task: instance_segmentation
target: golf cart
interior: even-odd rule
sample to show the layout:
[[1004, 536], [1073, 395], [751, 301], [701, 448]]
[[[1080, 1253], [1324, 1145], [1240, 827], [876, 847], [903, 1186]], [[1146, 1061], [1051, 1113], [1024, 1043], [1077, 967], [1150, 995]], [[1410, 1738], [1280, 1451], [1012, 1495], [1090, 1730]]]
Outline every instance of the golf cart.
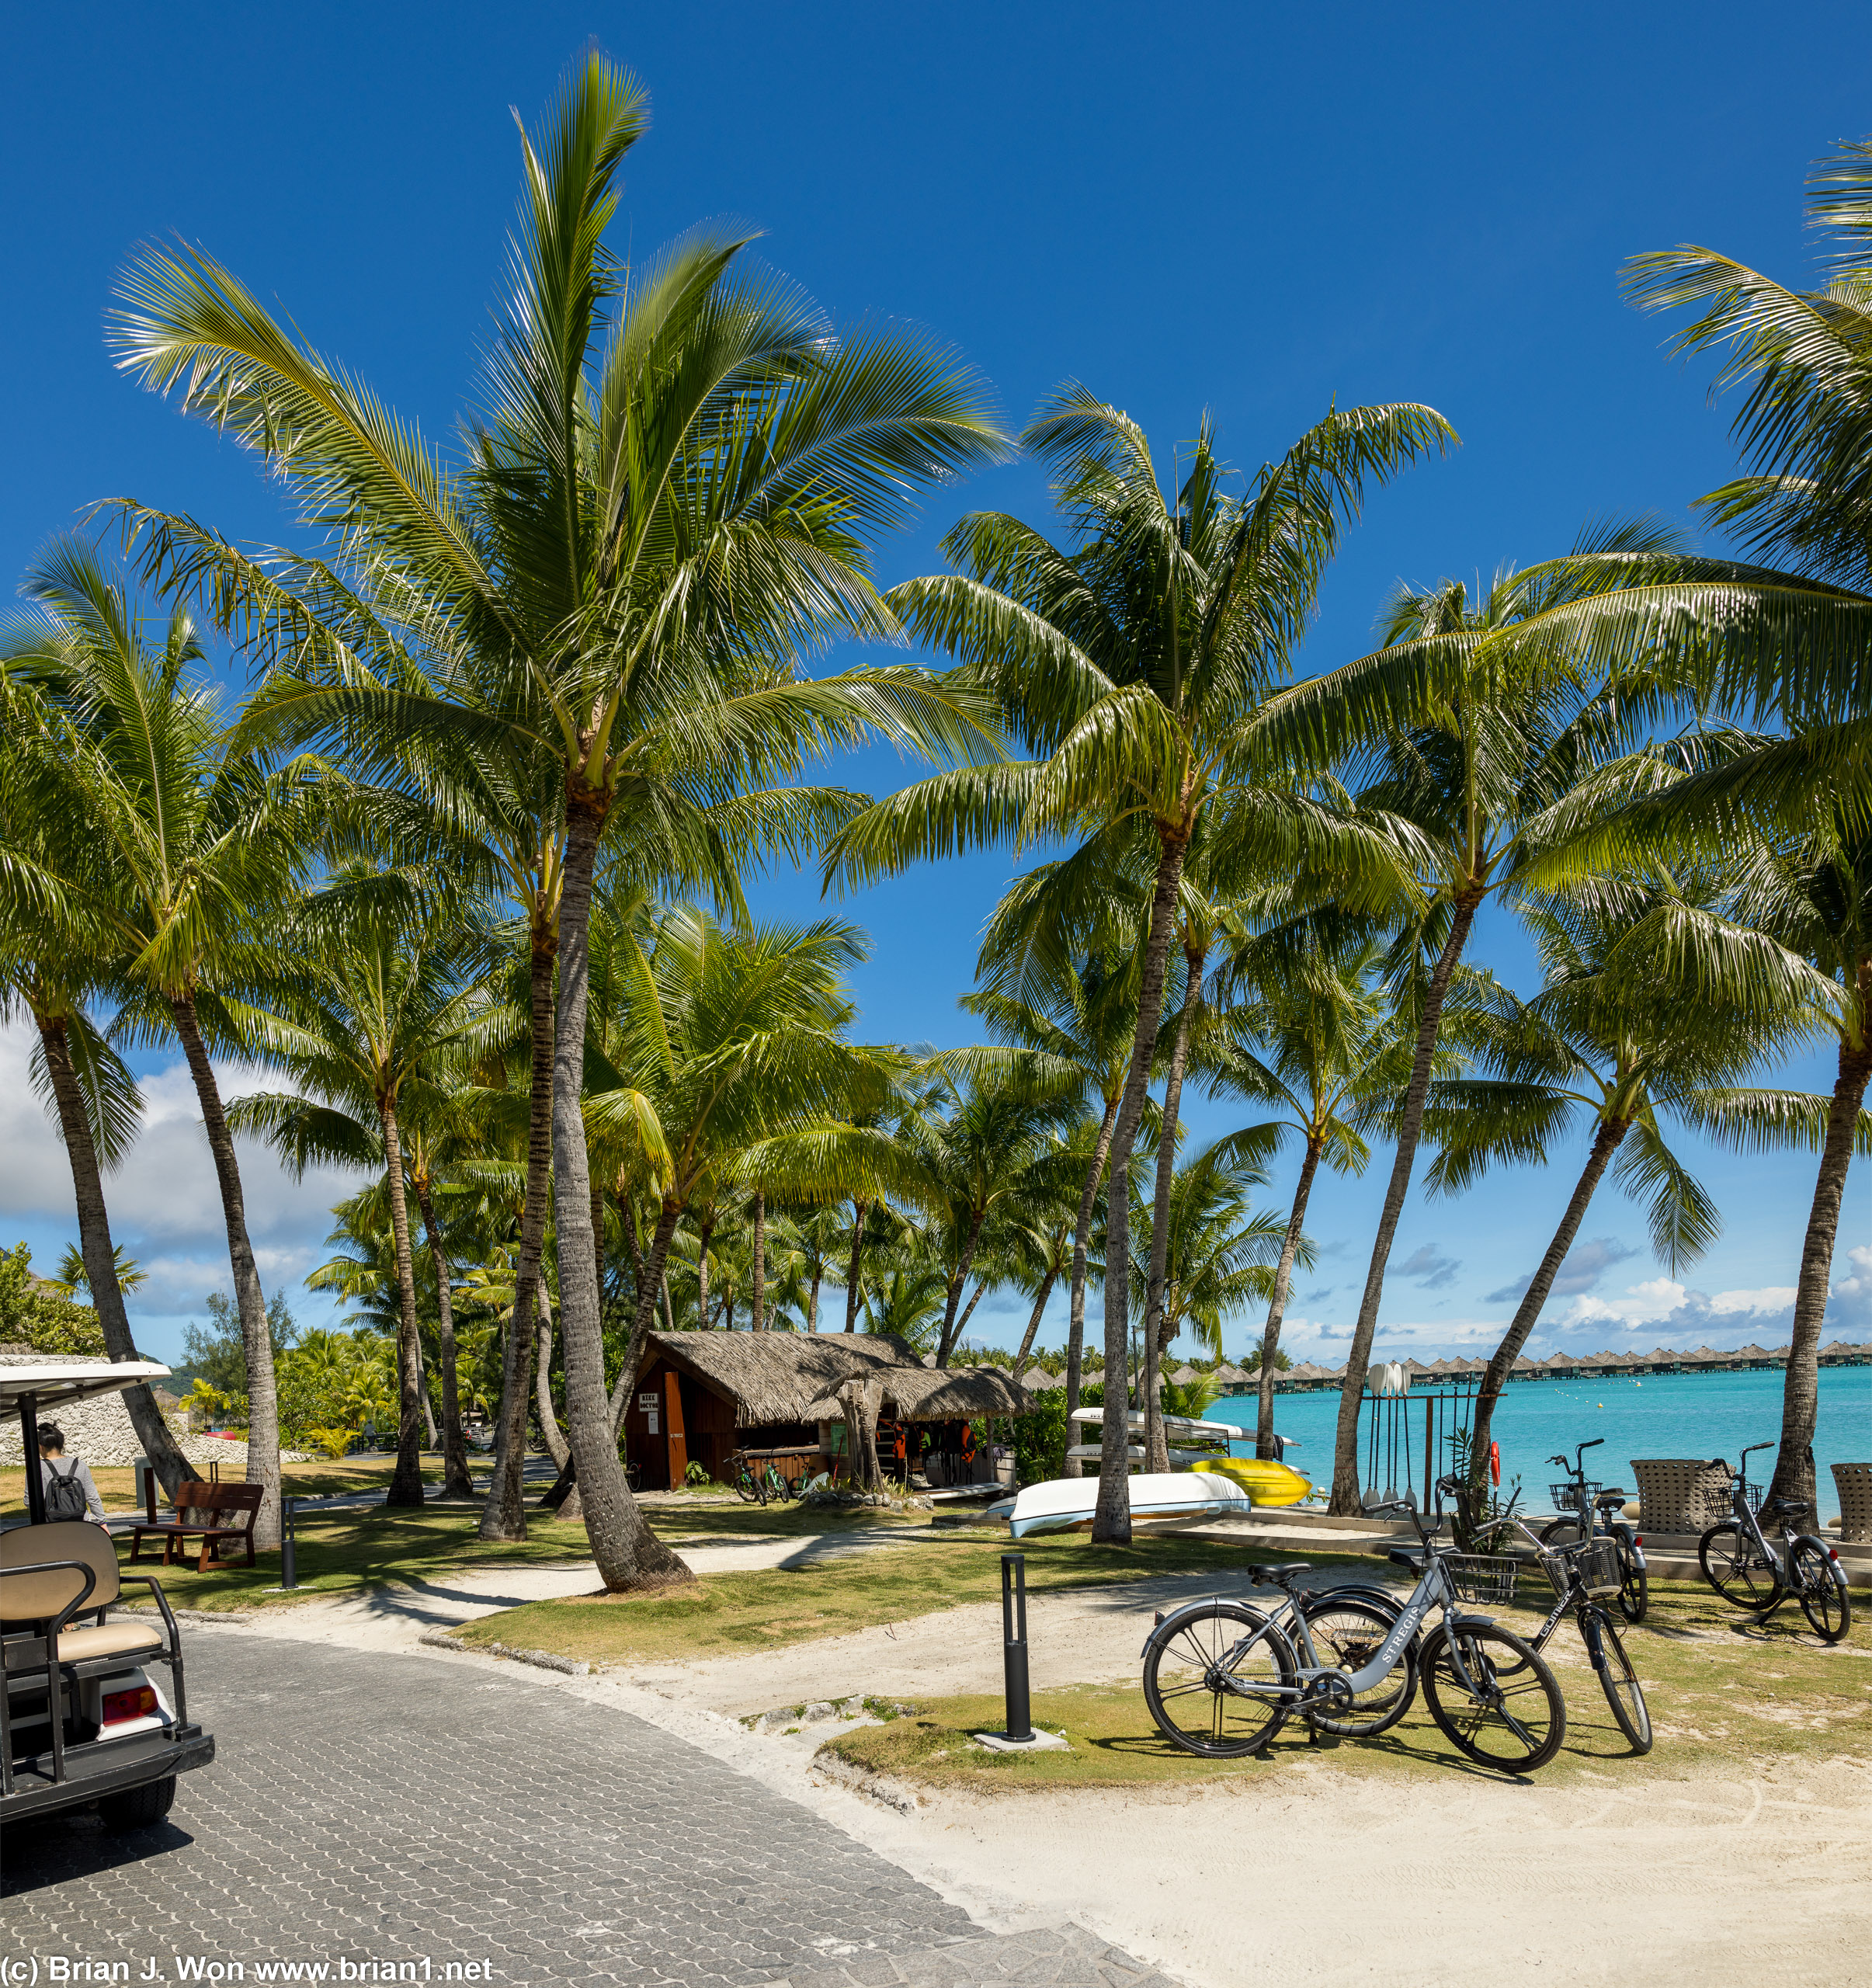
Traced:
[[[95, 1804], [106, 1827], [130, 1830], [159, 1821], [173, 1802], [178, 1774], [214, 1760], [214, 1739], [188, 1719], [179, 1628], [157, 1580], [120, 1571], [113, 1538], [95, 1522], [47, 1521], [36, 1440], [39, 1419], [61, 1406], [168, 1376], [168, 1369], [155, 1363], [81, 1360], [0, 1366], [0, 1413], [17, 1412], [25, 1446], [27, 1521], [0, 1531], [0, 1655], [4, 1660], [5, 1692], [0, 1698], [0, 1825]], [[148, 1588], [161, 1618], [109, 1614], [123, 1587]], [[161, 1664], [169, 1670], [167, 1694], [151, 1680], [145, 1667]]]

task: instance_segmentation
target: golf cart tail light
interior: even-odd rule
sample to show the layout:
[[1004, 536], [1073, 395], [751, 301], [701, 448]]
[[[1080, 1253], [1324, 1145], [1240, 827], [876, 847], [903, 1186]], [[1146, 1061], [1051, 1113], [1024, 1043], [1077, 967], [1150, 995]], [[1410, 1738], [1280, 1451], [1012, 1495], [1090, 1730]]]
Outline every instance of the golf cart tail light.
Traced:
[[102, 1725], [120, 1722], [153, 1715], [157, 1710], [157, 1694], [151, 1687], [146, 1685], [134, 1689], [106, 1694], [102, 1701]]

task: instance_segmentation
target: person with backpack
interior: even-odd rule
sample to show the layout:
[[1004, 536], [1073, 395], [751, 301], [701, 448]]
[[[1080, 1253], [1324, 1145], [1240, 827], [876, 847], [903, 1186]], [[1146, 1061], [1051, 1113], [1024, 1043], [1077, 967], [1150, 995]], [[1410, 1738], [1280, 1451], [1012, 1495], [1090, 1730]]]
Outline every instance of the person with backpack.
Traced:
[[106, 1514], [88, 1465], [81, 1456], [64, 1463], [64, 1434], [55, 1424], [40, 1423], [36, 1430], [47, 1522], [91, 1520], [105, 1527]]

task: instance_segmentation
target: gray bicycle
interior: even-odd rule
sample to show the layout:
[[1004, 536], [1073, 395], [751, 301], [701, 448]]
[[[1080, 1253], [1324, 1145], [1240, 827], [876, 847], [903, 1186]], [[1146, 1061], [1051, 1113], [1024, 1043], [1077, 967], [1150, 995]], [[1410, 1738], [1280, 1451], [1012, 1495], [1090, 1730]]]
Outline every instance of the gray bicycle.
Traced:
[[[1835, 1549], [1815, 1535], [1795, 1533], [1792, 1521], [1815, 1510], [1811, 1503], [1776, 1496], [1762, 1504], [1760, 1491], [1746, 1477], [1746, 1456], [1776, 1446], [1766, 1443], [1745, 1448], [1731, 1479], [1731, 1519], [1712, 1526], [1699, 1541], [1699, 1562], [1705, 1578], [1726, 1600], [1766, 1618], [1790, 1595], [1795, 1597], [1814, 1632], [1830, 1644], [1839, 1642], [1850, 1632], [1851, 1611], [1846, 1580]], [[1778, 1524], [1780, 1545], [1770, 1542], [1761, 1521]]]
[[[1260, 1755], [1291, 1715], [1334, 1736], [1372, 1737], [1401, 1719], [1420, 1683], [1432, 1717], [1454, 1746], [1477, 1764], [1509, 1772], [1530, 1772], [1551, 1761], [1565, 1738], [1565, 1698], [1543, 1656], [1523, 1640], [1464, 1604], [1496, 1597], [1509, 1561], [1456, 1552], [1439, 1543], [1444, 1494], [1455, 1495], [1456, 1479], [1437, 1482], [1433, 1526], [1427, 1531], [1412, 1496], [1374, 1509], [1407, 1512], [1419, 1535], [1420, 1551], [1394, 1548], [1389, 1558], [1419, 1576], [1411, 1596], [1391, 1615], [1373, 1598], [1299, 1593], [1308, 1562], [1252, 1569], [1258, 1583], [1281, 1587], [1285, 1599], [1272, 1610], [1217, 1596], [1188, 1604], [1158, 1620], [1144, 1648], [1144, 1695], [1159, 1730], [1181, 1750], [1211, 1758]], [[1419, 1629], [1435, 1611], [1441, 1618], [1419, 1637]]]

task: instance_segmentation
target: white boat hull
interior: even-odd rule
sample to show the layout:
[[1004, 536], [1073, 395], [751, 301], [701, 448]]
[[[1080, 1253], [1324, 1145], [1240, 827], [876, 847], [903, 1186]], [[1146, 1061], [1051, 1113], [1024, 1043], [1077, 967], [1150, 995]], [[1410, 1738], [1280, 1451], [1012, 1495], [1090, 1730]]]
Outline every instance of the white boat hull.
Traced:
[[[1245, 1514], [1253, 1510], [1251, 1496], [1242, 1485], [1212, 1472], [1193, 1471], [1134, 1475], [1127, 1479], [1132, 1519]], [[1038, 1531], [1066, 1528], [1091, 1521], [1096, 1507], [1099, 1481], [1095, 1475], [1080, 1479], [1050, 1480], [1023, 1488], [1015, 1500], [1009, 1518], [1011, 1536], [1018, 1538]]]

